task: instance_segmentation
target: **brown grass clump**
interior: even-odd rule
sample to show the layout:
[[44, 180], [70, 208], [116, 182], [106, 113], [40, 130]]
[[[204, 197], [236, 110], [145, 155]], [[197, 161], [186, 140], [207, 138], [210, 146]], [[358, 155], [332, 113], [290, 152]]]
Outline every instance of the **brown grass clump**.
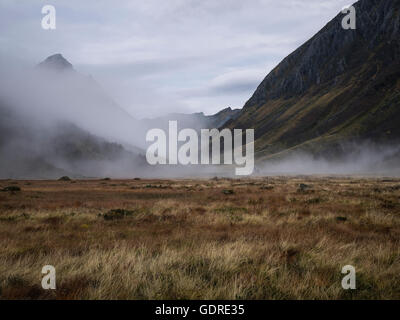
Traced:
[[[269, 177], [269, 178], [230, 180], [221, 178], [208, 180], [84, 180], [71, 184], [55, 181], [20, 181], [24, 191], [17, 193], [5, 192], [0, 194], [0, 299], [400, 299], [400, 180], [391, 180], [331, 177]], [[45, 290], [41, 288], [42, 267], [51, 264], [57, 269], [57, 290]], [[353, 265], [357, 273], [357, 290], [343, 290], [341, 268], [348, 264]], [[7, 187], [8, 181], [0, 181], [0, 189]]]

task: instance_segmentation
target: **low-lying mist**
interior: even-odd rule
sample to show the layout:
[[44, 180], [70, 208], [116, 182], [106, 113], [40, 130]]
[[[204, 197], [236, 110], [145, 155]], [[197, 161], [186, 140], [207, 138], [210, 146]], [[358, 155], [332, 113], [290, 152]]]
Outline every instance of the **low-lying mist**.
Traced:
[[[153, 128], [164, 128], [169, 116], [139, 121], [128, 114], [106, 95], [99, 84], [92, 78], [80, 74], [71, 67], [64, 70], [55, 70], [38, 67], [31, 68], [9, 65], [4, 60], [0, 62], [3, 71], [0, 75], [0, 178], [31, 179], [53, 179], [65, 175], [77, 178], [97, 177], [128, 178], [138, 177], [159, 178], [211, 177], [216, 176], [236, 178], [234, 167], [227, 165], [194, 165], [190, 166], [174, 165], [164, 165], [150, 166], [145, 159], [145, 151], [149, 144], [145, 138], [147, 130]], [[345, 143], [333, 152], [317, 156], [311, 152], [298, 151], [263, 161], [256, 159], [256, 166], [253, 176], [267, 175], [314, 174], [369, 175], [400, 176], [400, 144], [382, 144], [369, 142]], [[180, 128], [205, 125], [197, 118], [190, 116], [180, 116], [182, 120], [179, 124]]]
[[278, 160], [276, 159], [258, 163], [256, 173], [258, 175], [309, 175], [313, 174], [330, 175], [374, 175], [400, 177], [400, 144], [396, 143], [386, 144], [380, 144], [369, 141], [361, 142], [347, 142], [340, 145], [340, 153], [317, 156], [308, 152], [299, 151], [289, 154]]

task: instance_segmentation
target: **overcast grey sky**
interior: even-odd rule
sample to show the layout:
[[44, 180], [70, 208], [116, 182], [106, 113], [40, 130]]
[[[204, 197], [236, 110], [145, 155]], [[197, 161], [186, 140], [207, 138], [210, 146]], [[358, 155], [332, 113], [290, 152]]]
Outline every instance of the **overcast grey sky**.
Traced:
[[[0, 0], [0, 59], [12, 59], [28, 65], [34, 65], [53, 53], [62, 53], [81, 73], [90, 74], [100, 82], [110, 96], [135, 117], [157, 116], [170, 112], [197, 112], [214, 113], [225, 107], [241, 108], [254, 91], [259, 83], [275, 65], [319, 30], [345, 6], [355, 1], [347, 0], [154, 0], [139, 1], [131, 0], [108, 1], [104, 0]], [[41, 26], [41, 9], [46, 4], [55, 5], [57, 12], [57, 30], [43, 30]]]

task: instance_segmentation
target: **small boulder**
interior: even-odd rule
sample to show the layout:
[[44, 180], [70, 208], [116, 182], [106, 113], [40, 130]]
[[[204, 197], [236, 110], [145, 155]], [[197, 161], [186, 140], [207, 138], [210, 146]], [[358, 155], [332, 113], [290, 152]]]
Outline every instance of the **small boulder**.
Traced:
[[122, 209], [114, 209], [109, 211], [103, 215], [104, 220], [111, 220], [122, 219], [127, 216], [132, 216], [134, 213], [134, 211]]
[[21, 191], [21, 188], [17, 186], [8, 186], [4, 188], [1, 190], [4, 192], [17, 192]]
[[311, 189], [311, 186], [303, 183], [301, 183], [301, 185], [300, 183], [297, 191], [300, 192], [305, 192]]
[[58, 181], [71, 181], [71, 180], [68, 176], [64, 176], [60, 178], [59, 177]]

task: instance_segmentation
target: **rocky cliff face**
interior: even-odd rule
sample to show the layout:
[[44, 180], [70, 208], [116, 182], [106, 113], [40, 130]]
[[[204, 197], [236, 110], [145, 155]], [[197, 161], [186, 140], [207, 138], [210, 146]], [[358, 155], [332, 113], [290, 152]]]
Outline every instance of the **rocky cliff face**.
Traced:
[[400, 48], [399, 44], [400, 32], [399, 2], [391, 0], [363, 0], [355, 4], [357, 15], [357, 30], [342, 30], [341, 21], [344, 15], [340, 13], [319, 32], [302, 46], [283, 60], [262, 82], [245, 106], [264, 103], [270, 99], [285, 98], [303, 94], [314, 85], [328, 84], [345, 73], [366, 62], [370, 54], [382, 45], [386, 45], [390, 48], [381, 61], [386, 65], [394, 64], [399, 58]]
[[313, 144], [346, 138], [391, 139], [400, 138], [400, 81], [400, 1], [386, 0], [361, 0], [355, 4], [357, 19], [357, 30], [344, 30], [341, 24], [344, 14], [340, 13], [312, 38], [282, 61], [278, 66], [269, 73], [246, 104], [237, 119], [229, 123], [229, 127], [255, 128], [256, 140], [256, 149], [264, 155], [272, 154], [289, 148], [293, 148], [316, 139]]

